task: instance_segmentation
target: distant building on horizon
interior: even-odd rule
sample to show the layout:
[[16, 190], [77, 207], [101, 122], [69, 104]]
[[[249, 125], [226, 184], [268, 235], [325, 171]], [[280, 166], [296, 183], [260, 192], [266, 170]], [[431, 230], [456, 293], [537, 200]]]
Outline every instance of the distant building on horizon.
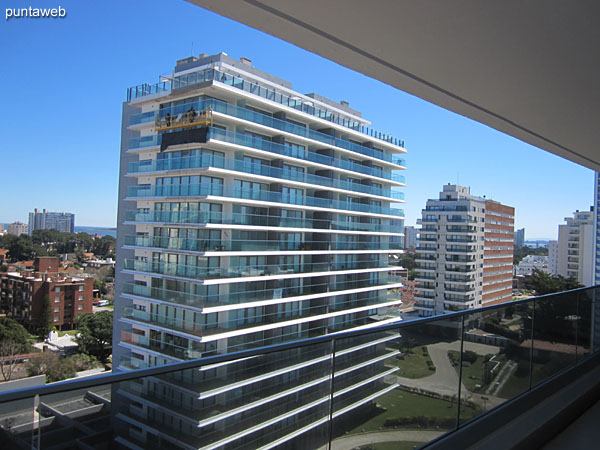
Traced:
[[414, 248], [412, 249], [416, 248], [417, 242], [417, 231], [415, 227], [413, 226], [405, 226], [404, 228], [405, 240], [405, 249]]
[[73, 213], [63, 212], [49, 212], [44, 208], [41, 212], [36, 208], [34, 211], [29, 213], [29, 235], [31, 235], [34, 230], [43, 229], [54, 229], [63, 232], [74, 233], [75, 225], [75, 216]]
[[12, 235], [19, 236], [23, 234], [28, 234], [29, 229], [28, 225], [25, 224], [17, 221], [12, 223], [7, 226], [7, 233]]
[[515, 236], [514, 243], [515, 241], [515, 246], [520, 247], [524, 246], [525, 244], [525, 228], [523, 228], [516, 231]]
[[480, 197], [471, 195], [468, 187], [447, 184], [437, 199], [429, 199], [417, 223], [421, 224], [416, 252], [417, 270], [415, 281], [420, 281], [415, 308], [421, 316], [431, 316], [505, 302], [512, 299], [513, 258], [514, 242], [514, 208]]
[[592, 206], [589, 211], [575, 211], [572, 217], [565, 217], [566, 224], [559, 225], [558, 249], [557, 274], [566, 277], [571, 277], [576, 279], [582, 284], [586, 286], [590, 286], [594, 284], [595, 273], [594, 266], [594, 257], [596, 241], [594, 231], [594, 212]]

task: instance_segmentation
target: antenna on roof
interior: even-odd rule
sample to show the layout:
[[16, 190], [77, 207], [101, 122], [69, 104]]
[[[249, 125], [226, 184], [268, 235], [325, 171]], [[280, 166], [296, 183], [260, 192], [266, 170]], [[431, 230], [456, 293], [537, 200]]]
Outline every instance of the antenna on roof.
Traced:
[[190, 55], [194, 55], [194, 43], [192, 40], [191, 49]]

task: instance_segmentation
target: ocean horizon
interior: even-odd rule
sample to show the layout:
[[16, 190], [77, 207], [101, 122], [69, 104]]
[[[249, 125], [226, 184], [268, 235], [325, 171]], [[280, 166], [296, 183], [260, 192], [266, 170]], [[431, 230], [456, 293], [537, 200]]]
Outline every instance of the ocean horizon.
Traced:
[[116, 227], [106, 227], [84, 226], [75, 226], [75, 233], [84, 232], [92, 235], [97, 234], [103, 236], [108, 235], [116, 238]]

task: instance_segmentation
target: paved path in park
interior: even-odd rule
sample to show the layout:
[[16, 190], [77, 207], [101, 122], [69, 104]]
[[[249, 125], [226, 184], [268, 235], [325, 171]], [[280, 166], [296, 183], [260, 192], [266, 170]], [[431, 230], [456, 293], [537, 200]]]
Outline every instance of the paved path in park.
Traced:
[[[372, 432], [341, 437], [332, 441], [331, 450], [349, 450], [366, 445], [387, 442], [418, 442], [425, 443], [434, 439], [446, 431], [424, 430], [391, 430], [389, 431]], [[319, 450], [325, 450], [326, 446], [319, 448]]]
[[[398, 377], [398, 383], [403, 386], [420, 389], [424, 391], [434, 392], [441, 395], [450, 396], [457, 396], [458, 376], [456, 369], [452, 365], [448, 357], [448, 351], [452, 350], [456, 351], [460, 351], [460, 341], [455, 341], [450, 343], [442, 342], [426, 346], [430, 357], [436, 369], [435, 373], [427, 377], [416, 379]], [[488, 409], [501, 403], [505, 400], [489, 395], [483, 397], [479, 394], [472, 393], [465, 388], [464, 384], [461, 383], [461, 398], [471, 400], [487, 409]], [[482, 356], [489, 354], [497, 354], [501, 348], [480, 343], [464, 342], [464, 350], [470, 350]]]

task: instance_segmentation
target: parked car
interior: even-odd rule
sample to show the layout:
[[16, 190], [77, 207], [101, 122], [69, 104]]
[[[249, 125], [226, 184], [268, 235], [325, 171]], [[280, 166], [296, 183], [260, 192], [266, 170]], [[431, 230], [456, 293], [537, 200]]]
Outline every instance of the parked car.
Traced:
[[94, 306], [107, 306], [111, 303], [107, 300], [94, 300], [93, 303]]

